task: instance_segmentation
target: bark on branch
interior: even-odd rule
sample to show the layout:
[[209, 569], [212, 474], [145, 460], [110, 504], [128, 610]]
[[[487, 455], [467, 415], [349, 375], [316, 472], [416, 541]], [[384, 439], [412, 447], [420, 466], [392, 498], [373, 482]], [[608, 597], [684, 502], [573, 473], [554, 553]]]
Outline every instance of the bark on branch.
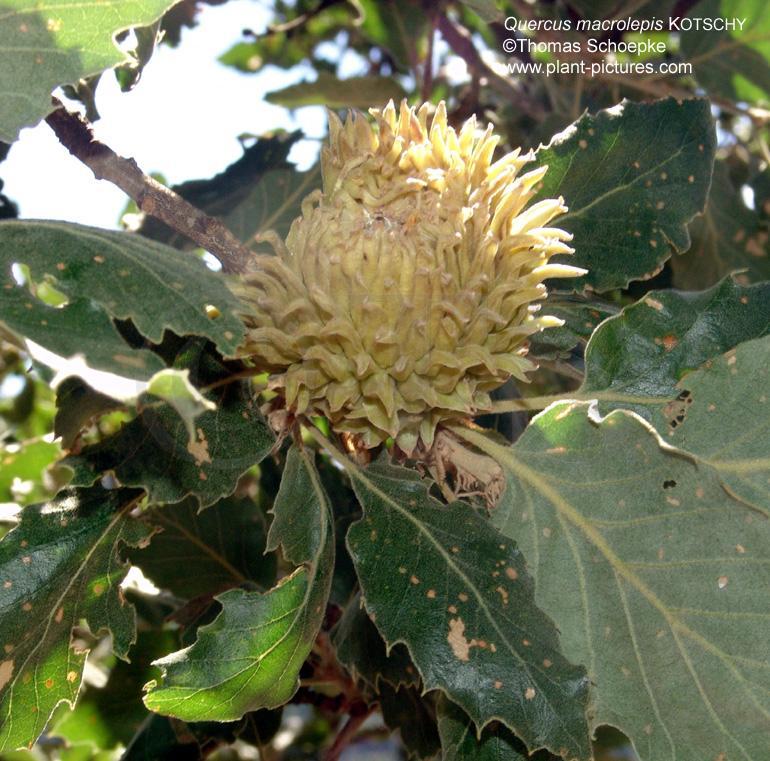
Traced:
[[95, 139], [89, 126], [79, 115], [70, 113], [62, 107], [50, 114], [46, 120], [60, 141], [70, 153], [91, 169], [96, 179], [105, 179], [118, 187], [134, 200], [141, 211], [160, 220], [215, 256], [221, 262], [223, 271], [227, 273], [240, 273], [244, 271], [251, 254], [248, 248], [219, 220], [209, 216], [174, 192], [143, 172], [133, 159], [121, 157], [109, 147]]

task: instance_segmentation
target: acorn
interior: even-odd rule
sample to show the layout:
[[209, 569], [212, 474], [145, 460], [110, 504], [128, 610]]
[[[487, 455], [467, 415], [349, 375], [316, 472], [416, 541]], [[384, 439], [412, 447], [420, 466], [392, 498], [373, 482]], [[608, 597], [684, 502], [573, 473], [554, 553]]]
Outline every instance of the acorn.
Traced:
[[235, 288], [249, 310], [242, 316], [248, 329], [242, 352], [271, 375], [271, 385], [294, 416], [325, 416], [334, 430], [354, 436], [359, 446], [370, 449], [392, 438], [403, 452], [429, 451], [439, 424], [469, 418], [489, 408], [489, 393], [512, 377], [524, 383], [535, 366], [526, 356], [529, 335], [562, 323], [558, 318], [537, 315], [546, 293], [543, 279], [584, 275], [584, 269], [548, 262], [553, 255], [572, 253], [569, 233], [547, 224], [567, 210], [561, 197], [528, 205], [548, 167], [520, 171], [535, 155], [517, 150], [492, 161], [499, 138], [468, 119], [458, 131], [448, 125], [445, 103], [439, 103], [429, 123], [430, 104], [414, 109], [403, 102], [398, 110], [391, 101], [384, 109], [369, 110], [374, 122], [353, 111], [344, 122], [329, 112], [329, 144], [322, 149], [323, 190], [308, 195], [284, 242], [271, 232], [262, 236], [276, 252], [256, 254]]

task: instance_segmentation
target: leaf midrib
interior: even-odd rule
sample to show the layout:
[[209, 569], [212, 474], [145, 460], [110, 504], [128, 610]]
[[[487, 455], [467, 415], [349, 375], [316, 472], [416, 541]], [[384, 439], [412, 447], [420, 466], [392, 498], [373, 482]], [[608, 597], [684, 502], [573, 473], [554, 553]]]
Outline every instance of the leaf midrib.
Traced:
[[[453, 430], [479, 449], [509, 467], [513, 473], [538, 491], [553, 505], [557, 512], [565, 516], [604, 556], [614, 571], [619, 574], [645, 598], [649, 604], [659, 612], [678, 641], [678, 633], [688, 637], [705, 651], [718, 658], [744, 688], [750, 700], [761, 713], [770, 719], [770, 713], [756, 701], [743, 676], [726, 653], [676, 617], [644, 582], [634, 574], [612, 549], [601, 534], [560, 494], [547, 483], [538, 473], [516, 458], [508, 449], [493, 442], [480, 433], [460, 426], [454, 426]], [[615, 412], [624, 415], [633, 413]], [[684, 661], [690, 666], [688, 657]], [[745, 758], [751, 759], [744, 751]]]

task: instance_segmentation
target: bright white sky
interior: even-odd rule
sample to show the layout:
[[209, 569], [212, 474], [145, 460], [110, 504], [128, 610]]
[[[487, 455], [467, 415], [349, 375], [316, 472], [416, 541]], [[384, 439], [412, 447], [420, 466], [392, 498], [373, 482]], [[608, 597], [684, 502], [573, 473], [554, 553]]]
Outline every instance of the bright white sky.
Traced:
[[[276, 128], [295, 129], [300, 126], [308, 137], [319, 139], [326, 133], [325, 116], [322, 107], [307, 107], [290, 114], [286, 109], [268, 104], [262, 98], [265, 93], [313, 76], [310, 66], [301, 66], [289, 71], [268, 67], [257, 74], [243, 74], [218, 62], [218, 57], [241, 39], [244, 27], [261, 33], [270, 19], [268, 3], [257, 0], [234, 0], [222, 6], [203, 6], [196, 29], [185, 30], [178, 48], [159, 46], [134, 91], [122, 94], [111, 71], [103, 76], [97, 91], [97, 106], [102, 118], [93, 125], [96, 136], [122, 155], [135, 158], [145, 172], [161, 172], [169, 183], [212, 176], [243, 155], [237, 136], [244, 133], [260, 134]], [[114, 229], [128, 198], [106, 181], [96, 181], [91, 172], [63, 149], [48, 126], [44, 123], [24, 131], [0, 167], [0, 176], [5, 182], [4, 192], [17, 203], [24, 218], [56, 218]], [[303, 169], [316, 160], [318, 140], [308, 140], [295, 146], [290, 157]], [[357, 60], [345, 61], [345, 76], [359, 73]]]

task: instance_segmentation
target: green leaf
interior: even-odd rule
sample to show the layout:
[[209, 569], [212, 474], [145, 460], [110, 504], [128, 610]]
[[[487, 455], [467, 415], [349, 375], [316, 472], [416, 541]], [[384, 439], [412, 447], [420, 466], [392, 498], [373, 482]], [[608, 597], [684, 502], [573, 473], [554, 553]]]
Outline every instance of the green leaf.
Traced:
[[708, 100], [691, 100], [680, 102], [670, 98], [646, 104], [627, 101], [593, 116], [586, 114], [536, 153], [536, 163], [549, 166], [536, 199], [563, 196], [569, 211], [554, 223], [573, 234], [574, 255], [564, 258], [565, 262], [588, 269], [588, 274], [564, 284], [574, 290], [586, 285], [600, 291], [626, 286], [631, 280], [648, 278], [655, 274], [673, 251], [683, 252], [691, 245], [687, 223], [704, 208], [710, 187], [715, 146], [715, 133]]
[[300, 215], [302, 202], [307, 195], [321, 186], [321, 175], [320, 164], [305, 172], [299, 172], [292, 168], [281, 168], [267, 172], [261, 180], [253, 185], [243, 200], [227, 212], [223, 218], [226, 225], [238, 238], [250, 244], [254, 244], [260, 234], [273, 229], [283, 240], [288, 233], [292, 222]]
[[768, 233], [758, 214], [746, 206], [731, 179], [725, 161], [716, 161], [714, 168], [714, 178], [704, 214], [694, 220], [690, 227], [693, 238], [693, 246], [684, 255], [671, 257], [670, 265], [674, 274], [674, 284], [678, 287], [696, 290], [711, 286], [721, 278], [738, 270], [746, 271], [739, 276], [743, 280], [757, 280], [770, 279], [770, 258], [768, 254]]
[[195, 496], [203, 508], [233, 493], [241, 475], [264, 458], [274, 445], [274, 436], [258, 412], [256, 399], [246, 385], [232, 384], [218, 401], [216, 410], [204, 412], [196, 420], [195, 440], [190, 440], [186, 425], [172, 407], [147, 395], [141, 396], [139, 414], [115, 434], [64, 459], [61, 463], [73, 470], [72, 484], [89, 486], [104, 473], [111, 472], [122, 485], [146, 488], [150, 502], [164, 504], [180, 502], [189, 496]]
[[145, 66], [148, 64], [154, 53], [157, 45], [160, 41], [161, 17], [156, 22], [148, 26], [135, 29], [136, 47], [129, 51], [130, 60], [115, 69], [115, 74], [123, 92], [130, 91], [138, 84]]
[[461, 0], [462, 4], [475, 12], [482, 19], [488, 23], [493, 23], [502, 21], [504, 15], [499, 6], [499, 3], [494, 0]]
[[363, 110], [386, 103], [391, 99], [398, 101], [405, 97], [405, 91], [394, 79], [378, 76], [361, 76], [348, 78], [343, 80], [332, 74], [324, 71], [319, 71], [317, 80], [310, 82], [303, 82], [270, 92], [265, 95], [265, 100], [270, 103], [292, 109], [310, 105], [323, 105], [331, 109], [354, 108]]
[[[359, 12], [354, 3], [331, 3], [323, 5], [314, 5], [311, 11], [309, 5], [303, 2], [290, 5], [284, 3], [275, 6], [272, 27], [268, 33], [249, 38], [249, 42], [239, 42], [218, 58], [221, 64], [233, 67], [244, 73], [254, 73], [269, 65], [290, 69], [306, 61], [312, 64], [321, 64], [316, 52], [324, 41], [333, 41], [342, 30], [349, 33], [355, 27]], [[298, 34], [297, 22], [301, 25], [302, 32]]]
[[149, 664], [177, 644], [177, 632], [148, 630], [138, 632], [136, 642], [130, 649], [130, 662], [119, 660], [110, 669], [107, 683], [102, 686], [87, 684], [79, 696], [75, 708], [54, 716], [48, 734], [63, 738], [72, 743], [89, 743], [103, 749], [113, 749], [119, 744], [127, 746], [149, 714], [142, 702], [142, 688], [158, 671]]
[[440, 689], [468, 712], [479, 727], [499, 718], [533, 749], [545, 746], [582, 759], [590, 757], [585, 715], [587, 684], [582, 668], [570, 665], [559, 650], [557, 631], [550, 620], [535, 606], [533, 586], [520, 551], [465, 502], [443, 505], [431, 496], [415, 472], [378, 462], [363, 470], [348, 462], [347, 468], [364, 511], [364, 518], [351, 526], [347, 543], [358, 574], [366, 607], [389, 646], [404, 642], [427, 690]]
[[[224, 171], [210, 179], [189, 181], [174, 187], [175, 192], [208, 214], [220, 218], [236, 237], [250, 245], [254, 245], [259, 234], [273, 229], [282, 239], [288, 234], [291, 224], [301, 211], [301, 203], [308, 194], [321, 185], [320, 164], [305, 172], [298, 172], [287, 160], [289, 150], [301, 133], [292, 134], [261, 138], [252, 146], [246, 149], [243, 156]], [[192, 248], [190, 241], [150, 216], [144, 218], [139, 230], [140, 234], [181, 249]]]
[[[265, 517], [260, 508], [250, 499], [232, 497], [220, 501], [203, 511], [199, 511], [197, 501], [193, 499], [149, 511], [146, 515], [146, 521], [158, 530], [148, 547], [129, 551], [126, 556], [136, 565], [158, 586], [186, 599], [220, 591], [247, 582], [252, 582], [264, 589], [273, 583], [275, 575], [275, 558], [264, 555], [266, 539]], [[187, 569], [195, 569], [195, 573], [189, 573]]]
[[505, 727], [499, 724], [491, 725], [477, 738], [476, 728], [465, 712], [442, 695], [439, 699], [437, 708], [438, 724], [442, 753], [442, 761], [526, 761], [529, 757], [521, 742]]
[[49, 503], [25, 508], [20, 524], [0, 542], [0, 637], [4, 650], [0, 667], [0, 749], [7, 750], [32, 743], [43, 730], [54, 707], [64, 699], [73, 705], [78, 693], [85, 656], [83, 646], [71, 645], [71, 631], [85, 620], [92, 632], [110, 631], [114, 653], [124, 659], [135, 637], [134, 612], [117, 589], [127, 570], [119, 555], [120, 544], [137, 545], [147, 541], [151, 531], [127, 515], [141, 493], [128, 490], [108, 491], [98, 488], [63, 492]]
[[768, 515], [731, 499], [713, 469], [675, 450], [664, 449], [658, 436], [634, 414], [618, 410], [597, 423], [588, 415], [589, 404], [558, 403], [536, 417], [518, 442], [511, 448], [490, 441], [481, 433], [458, 428], [458, 434], [500, 463], [509, 476], [508, 488], [492, 517], [503, 532], [519, 541], [535, 580], [537, 603], [556, 621], [566, 657], [587, 665], [592, 685], [592, 729], [604, 723], [621, 729], [632, 741], [641, 761], [700, 761], [719, 757], [758, 761], [765, 758], [770, 727], [770, 685], [768, 680], [770, 597], [756, 592], [770, 585], [770, 527]]
[[692, 63], [697, 81], [711, 94], [734, 100], [767, 102], [770, 97], [770, 8], [764, 0], [705, 0], [698, 5], [698, 16], [705, 18], [740, 19], [744, 21], [742, 29], [720, 31], [697, 29], [681, 32], [681, 49], [684, 57]]
[[166, 717], [151, 714], [145, 721], [126, 749], [120, 761], [147, 761], [147, 759], [172, 759], [182, 761], [198, 761], [202, 754], [201, 749], [193, 734], [183, 725], [177, 728], [176, 723]]
[[28, 503], [45, 496], [45, 487], [42, 482], [44, 473], [60, 454], [60, 448], [58, 444], [42, 439], [29, 442], [0, 444], [0, 502], [18, 502], [20, 496], [14, 487], [14, 483], [25, 482], [31, 489], [30, 493], [24, 493], [23, 502]]
[[309, 453], [295, 447], [290, 450], [280, 489], [273, 508], [274, 518], [268, 537], [268, 550], [282, 546], [286, 560], [303, 565], [265, 594], [235, 589], [218, 596], [222, 611], [212, 623], [200, 628], [195, 645], [155, 662], [164, 670], [164, 679], [145, 696], [145, 703], [151, 710], [189, 721], [232, 721], [258, 708], [274, 708], [288, 701], [297, 689], [299, 671], [311, 648], [324, 618], [334, 564], [334, 538], [331, 523], [331, 510]]
[[54, 432], [57, 438], [61, 438], [61, 447], [66, 450], [72, 449], [84, 428], [95, 418], [119, 408], [120, 404], [115, 400], [94, 390], [78, 377], [68, 377], [57, 387], [56, 404], [56, 415], [54, 421]]
[[437, 728], [435, 712], [431, 698], [426, 695], [421, 695], [419, 689], [403, 686], [396, 689], [388, 683], [380, 683], [378, 698], [384, 722], [391, 730], [398, 731], [409, 758], [424, 759], [437, 759], [441, 750], [441, 746]]
[[[357, 4], [363, 11], [363, 22], [360, 26], [361, 33], [369, 40], [389, 52], [395, 61], [406, 72], [421, 62], [427, 47], [428, 16], [422, 6], [410, 0], [358, 0]], [[383, 106], [385, 101], [378, 103], [374, 101], [367, 105]]]
[[597, 299], [591, 300], [571, 300], [566, 294], [550, 293], [545, 307], [548, 314], [563, 320], [565, 324], [561, 327], [551, 328], [535, 334], [530, 338], [530, 354], [538, 358], [547, 359], [555, 359], [568, 355], [575, 346], [588, 340], [600, 322], [610, 316], [617, 314], [618, 309], [613, 305], [601, 302]]
[[743, 341], [770, 333], [770, 284], [764, 283], [751, 286], [736, 285], [729, 277], [705, 292], [654, 291], [602, 324], [593, 335], [586, 350], [586, 378], [577, 396], [584, 399], [595, 398], [599, 400], [599, 409], [603, 412], [622, 406], [633, 410], [653, 423], [662, 435], [667, 431], [669, 422], [676, 414], [668, 404], [680, 392], [676, 384], [685, 374]]
[[59, 85], [75, 82], [126, 61], [126, 56], [114, 45], [114, 35], [121, 30], [154, 22], [174, 3], [169, 0], [123, 0], [119, 3], [106, 4], [100, 0], [59, 0], [46, 6], [34, 0], [3, 0], [0, 22], [0, 141], [13, 142], [21, 128], [32, 125], [52, 111], [51, 92]]
[[[686, 376], [678, 386], [685, 401], [681, 406], [682, 422], [673, 417], [669, 424], [670, 436], [668, 442], [696, 455], [715, 469], [732, 494], [766, 512], [770, 504], [770, 404], [770, 335], [741, 344], [708, 363], [704, 368]], [[671, 429], [672, 422], [678, 423]]]
[[[35, 298], [25, 287], [13, 283], [8, 270], [0, 275], [0, 281], [4, 281], [0, 289], [0, 321], [17, 335], [29, 339], [62, 357], [84, 357], [91, 368], [115, 373], [128, 378], [143, 380], [163, 368], [163, 361], [149, 350], [132, 348], [123, 339], [108, 315], [100, 306], [86, 299], [78, 298], [61, 307], [50, 306]], [[74, 365], [73, 370], [82, 369]]]
[[166, 368], [153, 375], [147, 386], [146, 393], [163, 400], [175, 410], [185, 425], [189, 441], [196, 442], [195, 422], [204, 412], [216, 409], [216, 405], [201, 394], [190, 381], [190, 369], [178, 369]]
[[[130, 233], [106, 231], [68, 223], [0, 221], [0, 257], [2, 261], [0, 279], [0, 319], [11, 329], [62, 356], [82, 354], [93, 367], [118, 373], [128, 377], [146, 379], [164, 366], [156, 356], [145, 350], [132, 350], [120, 337], [108, 317], [132, 321], [141, 334], [155, 343], [161, 342], [165, 330], [172, 330], [178, 335], [198, 335], [208, 337], [224, 355], [233, 355], [243, 335], [243, 326], [236, 314], [240, 304], [228, 289], [222, 276], [209, 270], [200, 259]], [[17, 284], [12, 273], [13, 263], [28, 265], [34, 282], [50, 282], [70, 300], [66, 307], [51, 307], [32, 297], [26, 287]], [[206, 309], [210, 304], [220, 313], [216, 318], [208, 317]], [[90, 329], [96, 332], [96, 338], [88, 338]]]
[[356, 595], [346, 608], [333, 633], [333, 642], [338, 660], [354, 678], [359, 678], [366, 682], [371, 689], [378, 691], [382, 679], [397, 689], [401, 685], [416, 687], [419, 683], [419, 677], [406, 648], [403, 644], [396, 644], [387, 652], [385, 644], [376, 627], [362, 606], [360, 595]]

